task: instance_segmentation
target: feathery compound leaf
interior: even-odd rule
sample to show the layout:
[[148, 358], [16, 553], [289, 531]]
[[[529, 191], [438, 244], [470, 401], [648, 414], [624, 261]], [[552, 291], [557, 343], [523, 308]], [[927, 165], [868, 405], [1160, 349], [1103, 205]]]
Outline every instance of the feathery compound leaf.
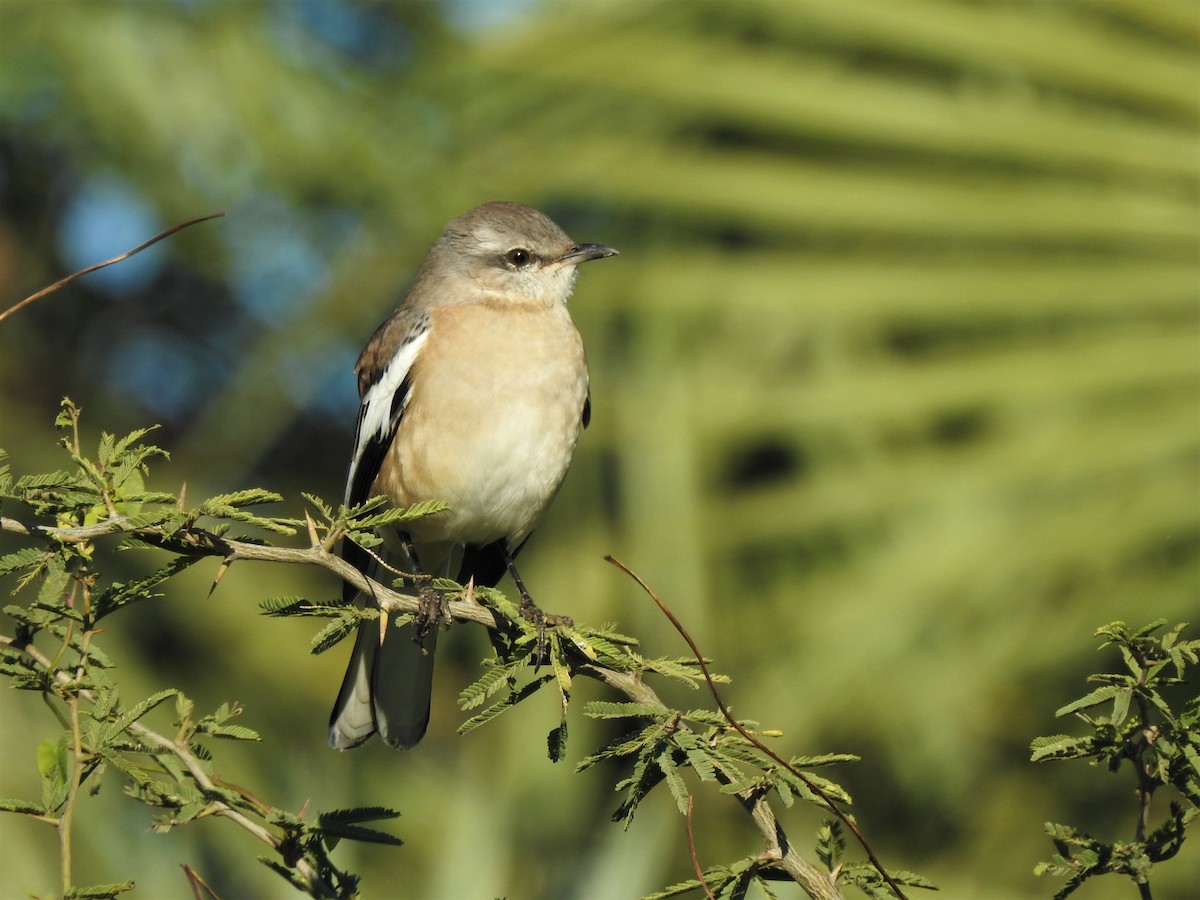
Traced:
[[332, 822], [328, 824], [322, 824], [321, 830], [327, 837], [396, 846], [400, 846], [403, 842], [400, 838], [378, 830], [355, 824]]
[[1186, 809], [1177, 801], [1171, 800], [1170, 805], [1170, 813], [1166, 820], [1146, 838], [1147, 855], [1151, 862], [1160, 862], [1171, 858], [1177, 854], [1184, 840], [1186, 827], [1200, 815], [1200, 809], [1193, 807]]
[[[328, 618], [341, 616], [347, 612], [353, 601], [339, 598], [318, 602], [296, 597], [284, 597], [282, 598], [270, 598], [260, 602], [259, 606], [264, 615], [275, 617], [286, 617], [303, 616]], [[360, 619], [376, 618], [379, 611], [372, 609], [361, 610]]]
[[845, 753], [829, 753], [812, 756], [797, 756], [790, 758], [789, 763], [795, 768], [812, 768], [844, 762], [858, 762], [862, 758], [856, 755]]
[[1058, 709], [1055, 713], [1055, 717], [1062, 717], [1083, 709], [1093, 707], [1112, 699], [1124, 689], [1115, 685], [1106, 685]]
[[91, 886], [71, 889], [63, 895], [64, 900], [105, 900], [116, 897], [120, 894], [134, 889], [135, 883], [131, 881], [125, 882]]
[[[713, 782], [717, 780], [716, 770], [713, 762], [709, 755], [698, 742], [685, 747], [685, 751], [688, 763], [702, 781]], [[677, 743], [683, 744], [683, 735], [689, 732], [680, 732], [677, 737]]]
[[640, 717], [648, 717], [658, 719], [667, 718], [675, 714], [671, 709], [661, 706], [647, 703], [600, 701], [593, 701], [585, 705], [584, 714], [590, 718], [605, 719]]
[[107, 737], [106, 742], [117, 736], [132, 724], [168, 698], [175, 696], [180, 692], [176, 689], [168, 689], [158, 692], [145, 699], [126, 712], [122, 714], [110, 724], [107, 730]]
[[526, 699], [546, 684], [556, 678], [551, 672], [530, 682], [500, 701], [488, 707], [478, 714], [465, 721], [458, 729], [458, 734], [464, 734], [482, 725]]
[[694, 709], [686, 711], [682, 715], [683, 719], [692, 723], [704, 725], [719, 728], [728, 728], [728, 722], [722, 714], [716, 711], [704, 709]]
[[97, 620], [135, 601], [162, 596], [152, 589], [203, 559], [199, 556], [178, 556], [153, 573], [125, 583], [114, 583], [111, 587], [97, 595], [94, 602], [95, 613]]
[[253, 488], [235, 492], [217, 495], [203, 502], [200, 509], [231, 507], [237, 507], [282, 502], [284, 498], [280, 494], [263, 489]]
[[1053, 735], [1035, 738], [1030, 744], [1031, 752], [1031, 761], [1041, 761], [1051, 759], [1064, 759], [1081, 758], [1090, 756], [1093, 750], [1093, 737], [1080, 738], [1068, 735]]
[[[166, 531], [173, 531], [186, 520], [186, 515], [178, 510], [170, 507], [144, 511], [125, 516], [124, 527], [129, 530], [137, 530], [171, 525], [176, 527], [167, 527]], [[164, 495], [152, 497], [146, 495], [135, 498], [131, 497], [125, 498], [127, 502], [146, 503], [171, 502], [175, 499], [168, 495]]]
[[328, 521], [333, 518], [333, 511], [332, 507], [316, 495], [305, 492], [301, 492], [301, 496], [317, 511], [320, 517]]
[[547, 749], [549, 758], [553, 763], [561, 762], [565, 755], [568, 733], [568, 724], [565, 714], [558, 726], [550, 731], [547, 737]]
[[834, 820], [826, 820], [818, 830], [816, 852], [818, 858], [827, 870], [831, 871], [840, 866], [846, 845], [842, 832], [842, 825], [840, 821]]
[[[726, 888], [736, 882], [738, 875], [731, 866], [714, 866], [704, 871], [704, 882], [715, 896], [724, 896]], [[653, 894], [647, 895], [641, 900], [665, 900], [695, 891], [702, 887], [701, 881], [697, 879], [693, 879], [677, 883]]]
[[0, 577], [17, 569], [35, 565], [41, 566], [48, 557], [47, 551], [34, 547], [27, 547], [0, 557]]
[[236, 740], [261, 741], [261, 736], [251, 729], [242, 726], [232, 725], [215, 725], [197, 728], [199, 732], [210, 736]]
[[578, 650], [591, 660], [622, 667], [628, 665], [630, 660], [639, 659], [632, 649], [638, 643], [631, 638], [609, 631], [591, 629], [584, 626], [574, 626], [566, 631], [567, 637]]
[[681, 814], [686, 814], [689, 794], [685, 782], [678, 772], [678, 768], [669, 750], [665, 750], [657, 755], [655, 762], [664, 778]]
[[652, 724], [633, 735], [626, 735], [611, 742], [604, 747], [580, 761], [577, 765], [575, 771], [580, 772], [606, 759], [626, 756], [638, 752], [660, 732], [660, 725]]
[[398, 524], [434, 514], [449, 509], [449, 505], [443, 501], [437, 500], [431, 500], [414, 504], [405, 508], [389, 508], [383, 511], [367, 516], [355, 515], [349, 519], [355, 529], [365, 530]]
[[496, 664], [487, 669], [482, 676], [473, 683], [464, 688], [459, 697], [459, 705], [464, 711], [478, 707], [508, 682], [527, 663], [527, 658], [523, 657], [511, 661], [507, 664]]
[[[695, 659], [689, 658], [668, 658], [646, 659], [641, 664], [646, 671], [652, 671], [685, 684], [697, 690], [703, 681], [703, 675]], [[715, 683], [729, 683], [728, 676], [710, 672], [710, 676]], [[706, 664], [710, 662], [706, 658]]]
[[284, 517], [263, 517], [247, 511], [243, 507], [283, 501], [282, 497], [276, 493], [260, 489], [249, 489], [243, 491], [220, 495], [208, 499], [199, 506], [194, 515], [220, 519], [226, 519], [251, 525], [280, 534], [294, 534], [298, 525], [302, 524], [298, 520]]
[[27, 814], [38, 815], [43, 814], [47, 811], [40, 805], [26, 801], [8, 798], [0, 798], [0, 811], [5, 811], [23, 814]]
[[[852, 863], [844, 866], [840, 874], [839, 881], [856, 887], [873, 900], [892, 900], [895, 896], [890, 887], [884, 882], [875, 868], [867, 863]], [[897, 884], [903, 886], [937, 890], [936, 886], [924, 877], [905, 870], [889, 870], [889, 874]]]
[[329, 649], [357, 630], [360, 622], [360, 617], [351, 611], [344, 610], [339, 612], [338, 617], [318, 632], [311, 641], [311, 653], [315, 655], [322, 653]]
[[397, 811], [386, 807], [376, 806], [369, 806], [329, 811], [318, 815], [318, 820], [323, 828], [333, 823], [346, 824], [354, 824], [366, 822], [388, 820], [399, 818], [401, 814]]

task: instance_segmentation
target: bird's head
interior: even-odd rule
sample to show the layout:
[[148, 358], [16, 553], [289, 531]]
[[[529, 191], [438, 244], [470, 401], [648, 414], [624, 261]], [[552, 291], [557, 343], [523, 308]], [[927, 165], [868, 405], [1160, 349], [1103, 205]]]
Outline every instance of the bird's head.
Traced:
[[467, 281], [488, 294], [498, 296], [515, 303], [538, 305], [565, 303], [571, 292], [577, 275], [577, 266], [584, 261], [617, 255], [618, 251], [606, 245], [574, 242], [559, 226], [543, 213], [520, 204], [496, 201], [484, 204], [451, 221], [431, 252], [427, 266], [452, 282]]

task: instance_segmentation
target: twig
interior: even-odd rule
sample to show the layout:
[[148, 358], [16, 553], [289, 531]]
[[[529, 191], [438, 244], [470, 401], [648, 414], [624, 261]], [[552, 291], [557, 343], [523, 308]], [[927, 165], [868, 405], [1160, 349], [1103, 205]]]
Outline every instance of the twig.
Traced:
[[110, 259], [77, 271], [42, 289], [0, 313], [0, 322], [26, 306], [87, 274], [122, 261], [136, 254], [158, 242], [176, 233], [193, 225], [219, 217], [223, 217], [225, 213], [219, 212], [186, 221], [171, 227], [132, 249]]
[[213, 900], [220, 900], [220, 898], [207, 882], [189, 865], [185, 863], [181, 865], [188, 880], [189, 884], [192, 889], [195, 900], [204, 900], [205, 895]]
[[768, 756], [802, 781], [855, 836], [867, 855], [871, 863], [899, 900], [907, 900], [906, 896], [878, 859], [867, 840], [852, 820], [819, 785], [777, 754], [747, 730], [734, 718], [717, 690], [709, 672], [703, 655], [686, 629], [669, 608], [638, 574], [623, 563], [609, 555], [605, 559], [634, 579], [657, 605], [689, 646], [701, 670], [710, 693], [723, 716], [738, 733]]
[[708, 900], [716, 900], [705, 878], [699, 862], [695, 844], [692, 823], [694, 800], [689, 794], [687, 803], [686, 816], [686, 839], [691, 861], [698, 880]]

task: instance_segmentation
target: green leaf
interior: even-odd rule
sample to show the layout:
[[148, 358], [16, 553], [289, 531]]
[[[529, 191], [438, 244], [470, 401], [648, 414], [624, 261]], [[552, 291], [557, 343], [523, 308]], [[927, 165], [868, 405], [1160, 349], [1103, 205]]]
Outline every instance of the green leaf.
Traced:
[[661, 725], [652, 724], [633, 735], [626, 735], [611, 742], [604, 747], [580, 761], [577, 765], [575, 771], [580, 772], [606, 759], [627, 756], [639, 751], [661, 731]]
[[35, 753], [36, 766], [39, 774], [43, 779], [47, 779], [56, 777], [65, 783], [69, 777], [69, 771], [66, 751], [55, 739], [45, 738], [38, 743]]
[[360, 623], [360, 617], [352, 612], [343, 610], [339, 614], [338, 618], [331, 622], [315, 635], [311, 642], [311, 651], [314, 655], [322, 653], [335, 645], [351, 634], [356, 632]]
[[393, 835], [359, 825], [336, 823], [321, 827], [322, 833], [328, 837], [339, 839], [346, 839], [364, 842], [398, 846], [403, 843], [401, 839]]
[[1055, 717], [1062, 717], [1078, 711], [1096, 706], [1117, 696], [1124, 689], [1115, 685], [1106, 685], [1056, 710]]
[[1185, 830], [1190, 823], [1200, 815], [1200, 809], [1193, 807], [1186, 809], [1177, 801], [1170, 801], [1170, 814], [1162, 824], [1145, 839], [1148, 860], [1157, 863], [1174, 857], [1180, 851], [1185, 835]]
[[[259, 605], [264, 615], [275, 617], [293, 617], [302, 616], [332, 618], [343, 616], [351, 607], [352, 601], [340, 598], [318, 602], [296, 597], [282, 597], [263, 600]], [[361, 620], [378, 618], [378, 611], [373, 608], [353, 612]]]
[[40, 605], [50, 608], [58, 608], [63, 606], [67, 589], [71, 579], [70, 575], [67, 571], [64, 559], [60, 555], [49, 558], [44, 568], [43, 583], [38, 593], [37, 600]]
[[460, 693], [459, 704], [461, 709], [466, 710], [476, 708], [506, 684], [527, 662], [527, 657], [520, 657], [506, 664], [492, 664], [493, 660], [488, 660], [490, 666], [484, 674]]
[[665, 750], [656, 757], [656, 763], [664, 778], [672, 795], [675, 799], [680, 813], [686, 814], [688, 805], [689, 792], [683, 779], [679, 773], [670, 751]]
[[349, 520], [356, 529], [367, 530], [394, 525], [435, 514], [450, 509], [449, 505], [442, 500], [430, 500], [417, 503], [405, 508], [390, 508], [378, 513], [367, 516], [357, 514], [350, 516]]
[[553, 673], [542, 676], [530, 682], [500, 701], [488, 707], [478, 714], [465, 721], [458, 729], [458, 734], [464, 734], [482, 725], [526, 699], [546, 684], [555, 679]]
[[328, 837], [399, 846], [402, 842], [398, 837], [374, 829], [363, 827], [360, 823], [394, 819], [400, 815], [397, 811], [382, 807], [362, 807], [351, 809], [334, 811], [320, 814], [318, 820], [320, 830]]
[[600, 701], [593, 701], [585, 705], [584, 712], [586, 717], [601, 719], [609, 719], [639, 717], [648, 717], [658, 719], [668, 718], [676, 713], [672, 710], [663, 706], [647, 703]]
[[841, 865], [846, 845], [842, 832], [842, 823], [836, 820], [826, 820], [819, 829], [816, 850], [816, 855], [824, 867], [831, 872]]
[[45, 550], [35, 547], [27, 547], [0, 557], [0, 577], [17, 569], [36, 564], [42, 564], [49, 556]]
[[261, 741], [261, 736], [251, 729], [242, 726], [230, 725], [216, 725], [199, 729], [199, 732], [215, 737], [238, 740]]
[[106, 742], [118, 736], [132, 724], [163, 702], [179, 693], [178, 689], [167, 689], [155, 693], [121, 715], [108, 726], [106, 733]]
[[231, 520], [248, 524], [281, 534], [294, 534], [299, 523], [296, 519], [277, 517], [264, 517], [249, 512], [242, 507], [278, 502], [283, 499], [279, 494], [261, 489], [249, 489], [233, 493], [219, 495], [203, 502], [192, 515]]
[[26, 801], [8, 798], [0, 798], [0, 811], [5, 811], [23, 814], [41, 815], [46, 813], [46, 810], [40, 805]]
[[217, 495], [207, 500], [201, 505], [201, 510], [210, 507], [237, 507], [282, 502], [284, 498], [278, 493], [263, 489], [253, 488], [235, 492]]
[[810, 768], [845, 762], [858, 762], [862, 758], [854, 754], [842, 753], [830, 753], [811, 756], [795, 756], [790, 758], [789, 762], [793, 767], [802, 768]]
[[324, 826], [329, 823], [338, 823], [345, 824], [396, 819], [400, 817], [401, 813], [390, 808], [378, 806], [370, 806], [336, 810], [319, 814], [318, 821]]
[[1031, 743], [1031, 761], [1041, 761], [1049, 759], [1063, 759], [1082, 758], [1091, 755], [1093, 746], [1092, 737], [1082, 738], [1061, 734], [1036, 738]]
[[316, 495], [305, 492], [301, 492], [301, 496], [312, 506], [316, 509], [320, 517], [326, 520], [331, 520], [333, 517], [332, 507]]
[[162, 596], [154, 588], [198, 562], [203, 557], [197, 556], [176, 556], [162, 567], [147, 575], [122, 583], [116, 582], [109, 588], [99, 593], [94, 599], [95, 617], [99, 619], [133, 602]]
[[547, 738], [548, 757], [553, 762], [561, 762], [565, 755], [568, 731], [567, 721], [564, 715], [559, 725], [550, 731]]
[[63, 895], [64, 900], [107, 900], [134, 889], [136, 883], [132, 881], [98, 885], [74, 888]]

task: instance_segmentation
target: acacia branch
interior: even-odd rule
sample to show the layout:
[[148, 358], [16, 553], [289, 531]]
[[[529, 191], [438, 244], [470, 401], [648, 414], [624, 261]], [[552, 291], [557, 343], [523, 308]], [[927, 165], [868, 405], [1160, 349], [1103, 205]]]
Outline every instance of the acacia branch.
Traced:
[[[183, 529], [167, 538], [158, 526], [134, 527], [123, 516], [116, 514], [94, 525], [68, 527], [29, 525], [11, 518], [0, 518], [0, 530], [27, 535], [41, 535], [64, 542], [86, 541], [98, 536], [124, 532], [175, 551], [223, 558], [225, 565], [244, 560], [320, 566], [368, 597], [385, 613], [418, 613], [421, 607], [417, 596], [400, 592], [369, 577], [324, 546], [316, 537], [308, 547], [295, 548], [279, 547], [228, 538], [197, 528]], [[759, 860], [773, 863], [815, 900], [841, 900], [842, 894], [825, 871], [801, 857], [787, 837], [763, 791], [753, 787], [734, 795], [752, 820], [766, 846]], [[575, 660], [574, 671], [609, 686], [632, 701], [670, 709], [638, 674], [612, 669], [590, 660]], [[495, 631], [506, 627], [491, 610], [474, 601], [451, 600], [448, 604], [451, 617], [457, 621], [470, 621]], [[272, 835], [230, 807], [223, 813], [243, 826], [255, 826], [259, 840], [275, 841]], [[148, 741], [167, 741], [166, 749], [177, 752], [175, 745], [167, 739], [151, 733], [144, 735]]]
[[[127, 729], [142, 740], [169, 752], [177, 758], [203, 792], [214, 814], [228, 819], [274, 850], [280, 849], [281, 841], [266, 828], [217, 796], [218, 790], [212, 779], [205, 771], [201, 762], [186, 745], [162, 735], [139, 722], [132, 722]], [[19, 641], [0, 633], [0, 644], [20, 651], [48, 671], [52, 671], [56, 684], [67, 685], [74, 683], [68, 674], [54, 667], [53, 661], [47, 657], [30, 641]], [[294, 867], [302, 880], [319, 896], [335, 898], [340, 895], [315, 871], [307, 860], [301, 858], [295, 861]], [[86, 689], [72, 689], [78, 698], [94, 704], [95, 696]]]

